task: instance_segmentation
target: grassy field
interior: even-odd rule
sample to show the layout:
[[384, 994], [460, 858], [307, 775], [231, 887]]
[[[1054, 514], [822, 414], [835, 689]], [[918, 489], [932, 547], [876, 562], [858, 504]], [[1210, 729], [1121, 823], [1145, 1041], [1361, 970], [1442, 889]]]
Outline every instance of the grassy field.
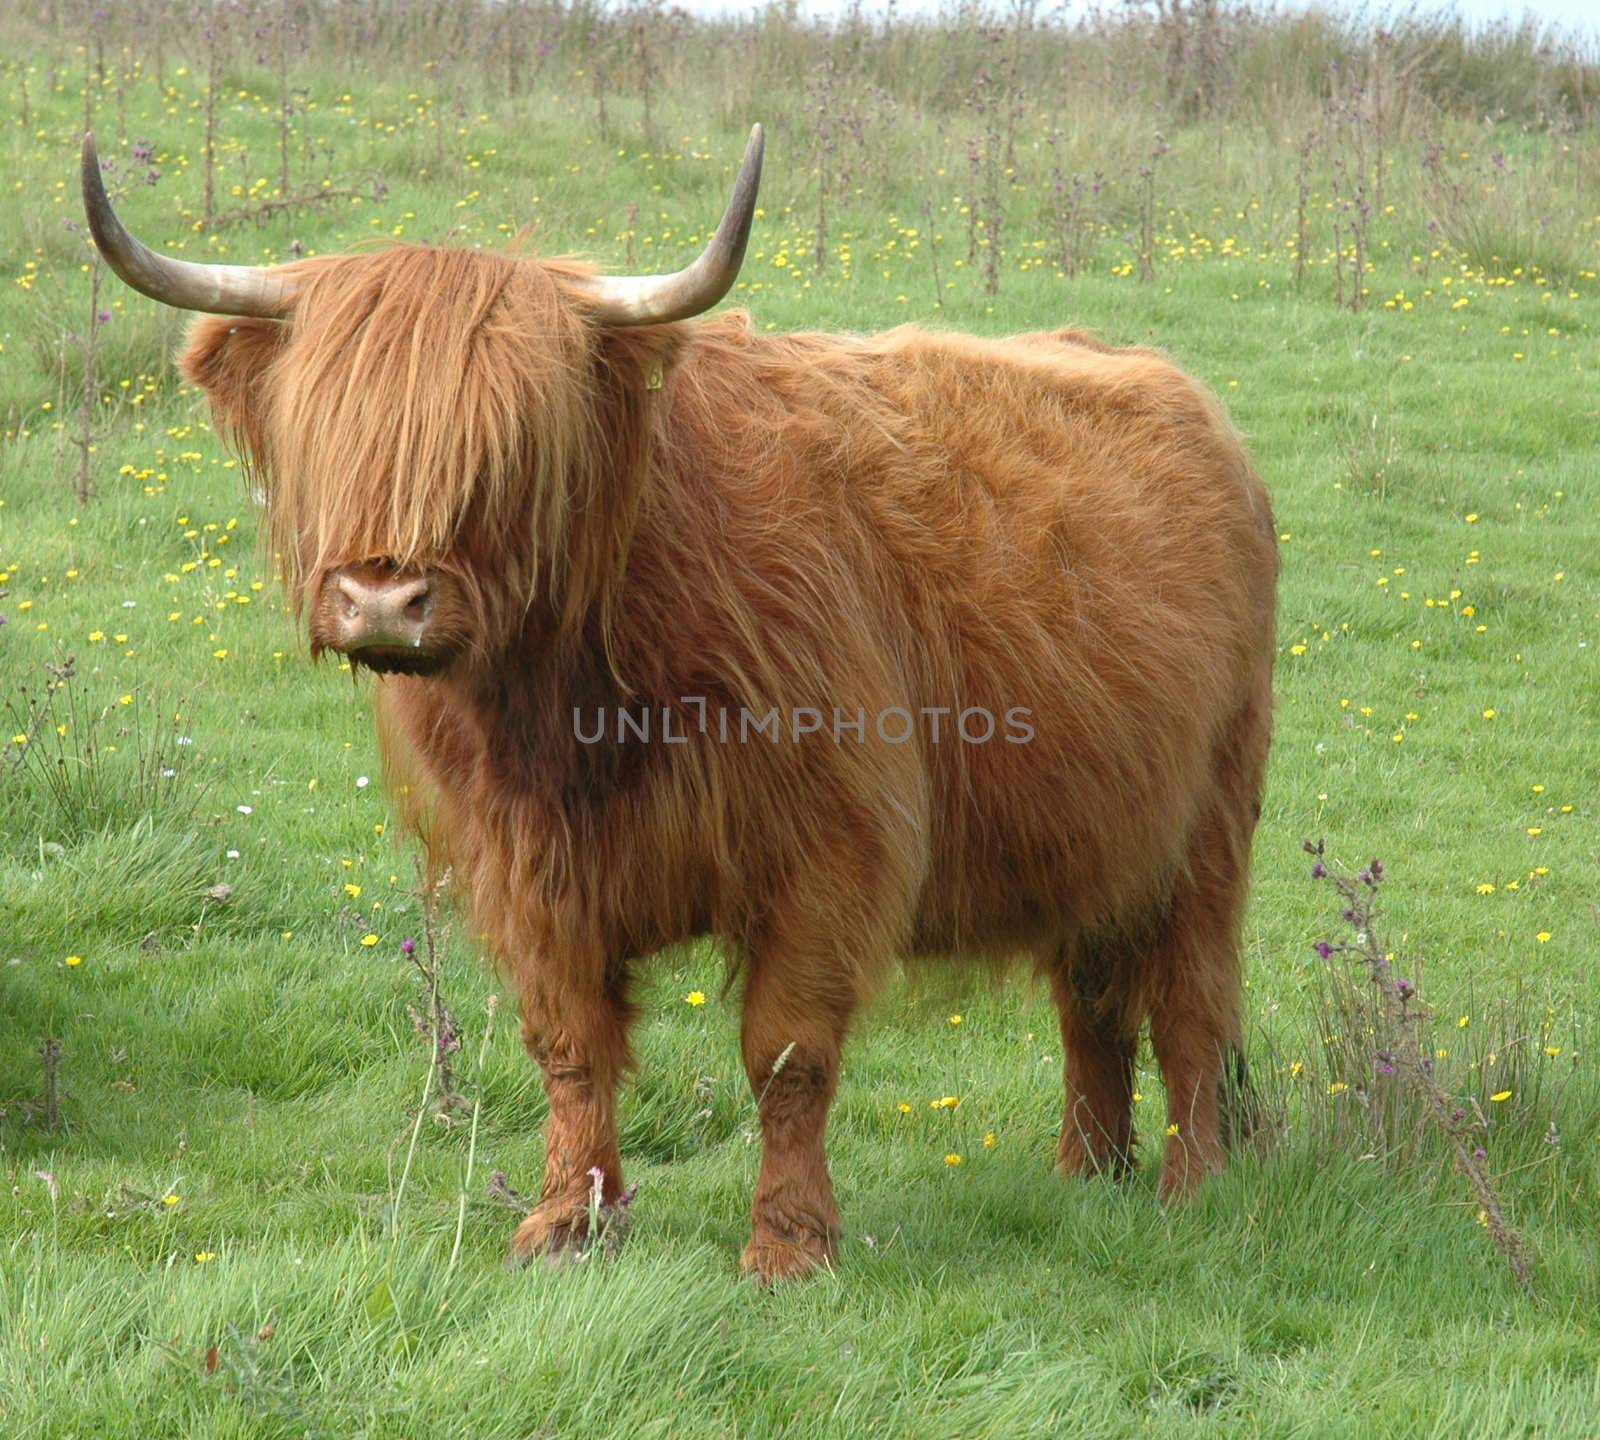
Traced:
[[[1132, 20], [1078, 36], [962, 21], [922, 34], [867, 24], [818, 37], [782, 17], [708, 33], [646, 6], [612, 20], [525, 5], [399, 9], [267, 4], [170, 19], [60, 7], [2, 22], [0, 218], [0, 739], [0, 1433], [5, 1436], [1592, 1435], [1600, 1428], [1600, 1089], [1594, 1039], [1600, 785], [1600, 183], [1592, 66], [1509, 35], [1403, 31], [1384, 40], [1288, 21], [1225, 32], [1214, 71], [1176, 73], [1165, 30]], [[709, 949], [657, 959], [643, 990], [639, 1074], [622, 1099], [623, 1159], [640, 1193], [621, 1255], [514, 1274], [500, 1269], [518, 1192], [538, 1189], [543, 1093], [465, 936], [442, 937], [439, 990], [460, 1025], [456, 1105], [440, 1115], [425, 984], [400, 942], [422, 934], [412, 853], [388, 815], [364, 691], [336, 662], [314, 668], [279, 598], [242, 479], [169, 363], [183, 321], [95, 273], [78, 222], [75, 163], [87, 109], [135, 230], [175, 253], [260, 262], [392, 238], [582, 251], [617, 269], [665, 269], [700, 247], [753, 119], [770, 126], [764, 204], [737, 299], [764, 328], [942, 326], [998, 333], [1070, 323], [1165, 349], [1224, 396], [1272, 489], [1283, 549], [1276, 741], [1246, 932], [1256, 1069], [1276, 1116], [1273, 1138], [1174, 1214], [1156, 1207], [1153, 1164], [1122, 1186], [1062, 1184], [1049, 1174], [1060, 1115], [1060, 1044], [1046, 996], [941, 977], [884, 994], [855, 1032], [829, 1137], [846, 1236], [837, 1273], [770, 1294], [736, 1278], [758, 1148], [719, 958]], [[1537, 1265], [1531, 1294], [1518, 1287], [1417, 1099], [1389, 1075], [1366, 981], [1312, 946], [1348, 929], [1300, 844], [1316, 836], [1352, 868], [1383, 858], [1382, 941], [1433, 1013], [1423, 1042]], [[1142, 1133], [1160, 1135], [1160, 1077], [1140, 1067]]]

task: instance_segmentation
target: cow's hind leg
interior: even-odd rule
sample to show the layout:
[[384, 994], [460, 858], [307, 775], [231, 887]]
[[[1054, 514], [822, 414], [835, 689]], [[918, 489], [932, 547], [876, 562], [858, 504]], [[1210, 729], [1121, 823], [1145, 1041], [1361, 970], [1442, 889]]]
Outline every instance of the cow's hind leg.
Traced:
[[1263, 677], [1260, 695], [1239, 713], [1217, 755], [1214, 806], [1191, 837], [1187, 859], [1162, 936], [1149, 957], [1151, 1040], [1166, 1083], [1168, 1126], [1159, 1186], [1163, 1202], [1187, 1198], [1206, 1175], [1222, 1169], [1227, 1145], [1249, 1133], [1252, 1106], [1243, 1054], [1240, 932], [1247, 891], [1251, 837], [1257, 820], [1269, 725], [1269, 706]]
[[1061, 946], [1051, 969], [1052, 991], [1059, 1011], [1064, 1052], [1065, 1103], [1057, 1163], [1058, 1172], [1070, 1176], [1101, 1174], [1119, 1177], [1130, 1167], [1135, 1140], [1132, 1119], [1132, 1102], [1139, 1015], [1132, 1010], [1124, 990], [1117, 949], [1106, 943], [1077, 939]]
[[753, 961], [746, 988], [741, 1040], [744, 1062], [761, 1122], [762, 1152], [753, 1205], [751, 1238], [741, 1258], [741, 1268], [767, 1282], [795, 1277], [832, 1264], [840, 1234], [840, 1219], [826, 1163], [824, 1136], [829, 1107], [836, 1089], [840, 1057], [848, 1021], [856, 999], [848, 974], [787, 962], [788, 957], [768, 954]]
[[619, 988], [585, 995], [566, 993], [559, 997], [523, 986], [523, 1043], [541, 1068], [549, 1105], [544, 1176], [539, 1202], [516, 1230], [509, 1259], [515, 1261], [582, 1248], [586, 1241], [597, 1175], [602, 1206], [613, 1206], [623, 1192], [616, 1123], [615, 1090], [626, 1061], [628, 1008]]
[[1160, 983], [1151, 1018], [1151, 1044], [1164, 1077], [1167, 1093], [1167, 1129], [1158, 1191], [1163, 1202], [1186, 1199], [1206, 1176], [1224, 1168], [1225, 1152], [1221, 1098], [1226, 1070], [1239, 1046], [1238, 1004], [1222, 974], [1204, 968], [1215, 961], [1201, 954], [1208, 946], [1185, 922], [1168, 949], [1169, 956], [1193, 955], [1198, 963], [1174, 966]]

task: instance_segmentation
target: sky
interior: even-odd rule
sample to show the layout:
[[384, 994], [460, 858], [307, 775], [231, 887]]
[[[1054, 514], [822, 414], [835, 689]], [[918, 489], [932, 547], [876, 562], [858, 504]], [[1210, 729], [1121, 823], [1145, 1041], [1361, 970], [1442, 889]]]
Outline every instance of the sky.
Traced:
[[[1526, 16], [1559, 27], [1573, 35], [1586, 37], [1592, 42], [1600, 41], [1600, 0], [1418, 0], [1415, 9], [1422, 12], [1457, 13], [1474, 26], [1505, 20], [1519, 21]], [[758, 8], [751, 0], [668, 0], [696, 15], [716, 15]], [[822, 19], [834, 17], [848, 8], [851, 0], [796, 0], [802, 16]], [[936, 14], [951, 6], [951, 0], [895, 0], [898, 15]], [[1342, 5], [1335, 3], [1325, 6], [1332, 11], [1349, 10], [1375, 15], [1407, 13], [1413, 6], [1403, 3]], [[862, 14], [869, 18], [883, 15], [888, 0], [862, 0]], [[1062, 6], [1062, 0], [1041, 0], [1039, 14], [1047, 14]], [[1285, 9], [1309, 8], [1311, 0], [1279, 0]], [[1066, 14], [1087, 7], [1086, 0], [1064, 0]], [[991, 0], [992, 9], [1003, 12], [1007, 7], [1006, 0]], [[1115, 0], [1109, 0], [1103, 8], [1115, 9]]]

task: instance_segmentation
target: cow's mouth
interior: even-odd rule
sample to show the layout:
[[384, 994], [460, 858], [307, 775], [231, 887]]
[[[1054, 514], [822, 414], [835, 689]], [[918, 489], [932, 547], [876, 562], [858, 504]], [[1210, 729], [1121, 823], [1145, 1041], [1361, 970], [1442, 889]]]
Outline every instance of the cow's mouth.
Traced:
[[403, 647], [367, 646], [346, 653], [353, 668], [366, 668], [380, 674], [394, 674], [422, 677], [438, 675], [450, 666], [452, 657], [448, 654]]

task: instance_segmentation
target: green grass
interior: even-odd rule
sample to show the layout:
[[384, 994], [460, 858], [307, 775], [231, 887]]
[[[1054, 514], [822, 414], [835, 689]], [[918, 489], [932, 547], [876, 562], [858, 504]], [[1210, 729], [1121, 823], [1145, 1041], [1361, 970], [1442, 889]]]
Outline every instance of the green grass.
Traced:
[[[829, 1136], [846, 1236], [837, 1274], [768, 1294], [736, 1278], [758, 1153], [719, 961], [708, 948], [659, 959], [643, 988], [639, 1074], [622, 1099], [623, 1161], [641, 1190], [620, 1259], [508, 1275], [499, 1265], [515, 1214], [484, 1196], [490, 1173], [536, 1190], [544, 1100], [507, 1005], [483, 1044], [492, 983], [458, 933], [447, 944], [442, 986], [466, 1036], [457, 1064], [480, 1113], [470, 1177], [470, 1124], [424, 1121], [400, 1192], [428, 1058], [407, 1011], [422, 999], [399, 940], [420, 932], [411, 854], [386, 810], [364, 690], [334, 663], [313, 669], [277, 593], [240, 477], [169, 365], [178, 323], [108, 282], [91, 503], [71, 499], [82, 360], [60, 338], [88, 320], [74, 193], [81, 56], [28, 31], [29, 126], [20, 125], [18, 64], [0, 87], [11, 203], [0, 217], [0, 670], [9, 702], [0, 791], [0, 1430], [8, 1435], [1523, 1435], [1592, 1433], [1600, 1400], [1600, 1092], [1591, 1045], [1600, 744], [1600, 411], [1595, 176], [1541, 150], [1594, 137], [1510, 137], [1568, 216], [1560, 283], [1433, 248], [1411, 134], [1393, 146], [1396, 214], [1375, 218], [1367, 310], [1332, 306], [1331, 235], [1319, 213], [1309, 280], [1293, 284], [1293, 138], [1239, 121], [1173, 129], [1154, 283], [1132, 278], [1132, 178], [1114, 172], [1087, 274], [1056, 274], [1044, 117], [1022, 120], [999, 295], [966, 263], [967, 118], [899, 118], [887, 176], [831, 212], [827, 267], [815, 270], [816, 175], [797, 82], [751, 113], [704, 112], [681, 84], [694, 52], [672, 50], [654, 115], [666, 139], [642, 144], [637, 96], [610, 98], [611, 137], [593, 136], [594, 95], [564, 53], [518, 98], [373, 58], [363, 77], [310, 68], [294, 137], [296, 174], [383, 172], [387, 198], [197, 234], [204, 56], [122, 79], [125, 140], [150, 140], [163, 178], [123, 203], [136, 230], [184, 253], [251, 261], [395, 236], [493, 244], [531, 222], [535, 247], [660, 269], [698, 248], [751, 119], [774, 117], [764, 204], [739, 297], [761, 326], [874, 328], [909, 321], [995, 333], [1081, 322], [1114, 341], [1160, 344], [1225, 397], [1272, 488], [1283, 545], [1277, 735], [1246, 932], [1258, 1075], [1285, 1119], [1277, 1147], [1242, 1157], [1188, 1209], [1162, 1213], [1148, 1164], [1127, 1186], [1065, 1185], [1050, 1176], [1060, 1104], [1060, 1043], [1044, 996], [955, 978], [887, 992], [856, 1030]], [[1492, 1171], [1540, 1263], [1535, 1297], [1518, 1291], [1436, 1143], [1378, 1157], [1361, 1143], [1358, 1086], [1332, 1094], [1315, 941], [1340, 928], [1331, 893], [1309, 881], [1300, 840], [1321, 835], [1341, 859], [1384, 858], [1387, 943], [1436, 1011], [1441, 1074], [1484, 1108]], [[219, 121], [227, 188], [276, 175], [275, 81], [240, 52]], [[70, 653], [77, 714], [17, 747], [30, 697]], [[41, 1042], [60, 1040], [60, 1128], [43, 1125]], [[51, 788], [39, 765], [84, 755], [94, 739], [92, 783]], [[1159, 1076], [1141, 1067], [1141, 1132], [1160, 1137]], [[98, 99], [103, 150], [122, 154], [110, 83]], [[1481, 145], [1468, 122], [1444, 120], [1460, 150]]]

